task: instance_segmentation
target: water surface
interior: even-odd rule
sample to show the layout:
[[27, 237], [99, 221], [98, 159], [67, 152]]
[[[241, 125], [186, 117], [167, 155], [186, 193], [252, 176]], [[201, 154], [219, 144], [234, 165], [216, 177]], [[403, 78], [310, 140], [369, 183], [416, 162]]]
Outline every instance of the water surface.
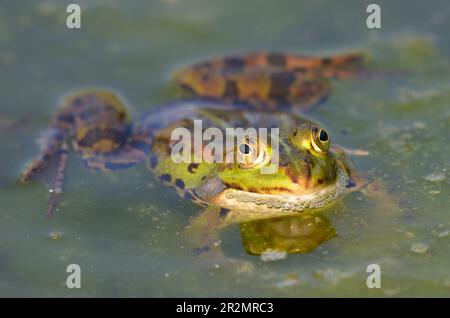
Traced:
[[[177, 0], [155, 1], [78, 1], [82, 8], [82, 30], [70, 30], [65, 27], [65, 5], [59, 1], [23, 1], [1, 0], [0, 5], [0, 112], [3, 128], [0, 135], [0, 296], [74, 297], [79, 296], [151, 296], [155, 297], [198, 296], [263, 296], [286, 297], [319, 296], [450, 296], [449, 144], [450, 119], [450, 6], [447, 1], [408, 1], [407, 9], [404, 2], [378, 1], [382, 9], [382, 29], [370, 31], [365, 25], [367, 1], [330, 2], [326, 1], [237, 1]], [[103, 174], [86, 171], [73, 155], [68, 169], [69, 183], [59, 213], [48, 219], [43, 218], [47, 197], [46, 188], [40, 184], [20, 185], [16, 183], [20, 171], [37, 150], [34, 142], [54, 111], [59, 97], [69, 90], [93, 85], [113, 88], [125, 97], [134, 116], [180, 95], [169, 83], [169, 74], [179, 66], [209, 56], [260, 49], [315, 54], [327, 54], [358, 49], [367, 53], [370, 66], [380, 71], [370, 79], [333, 83], [333, 94], [325, 103], [308, 114], [327, 128], [335, 142], [346, 147], [369, 150], [371, 156], [354, 158], [356, 167], [383, 180], [403, 211], [397, 214], [389, 204], [376, 207], [375, 201], [358, 193], [352, 194], [326, 213], [338, 235], [311, 253], [293, 255], [277, 262], [265, 262], [244, 252], [238, 225], [221, 234], [225, 255], [243, 263], [239, 268], [207, 268], [186, 255], [180, 235], [190, 218], [200, 212], [197, 206], [179, 199], [174, 191], [163, 187], [141, 166], [125, 171]], [[82, 289], [73, 290], [66, 288], [66, 266], [73, 262], [82, 267]], [[366, 267], [373, 262], [382, 267], [382, 288], [377, 290], [366, 288]], [[61, 240], [51, 240], [51, 232], [62, 232]], [[27, 119], [12, 130], [11, 122]]]

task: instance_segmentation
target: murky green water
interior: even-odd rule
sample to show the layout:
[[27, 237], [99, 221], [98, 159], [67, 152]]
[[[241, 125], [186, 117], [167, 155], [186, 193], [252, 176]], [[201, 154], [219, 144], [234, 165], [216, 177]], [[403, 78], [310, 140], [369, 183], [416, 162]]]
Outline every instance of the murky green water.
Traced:
[[[450, 296], [450, 199], [449, 141], [450, 125], [450, 6], [447, 1], [378, 1], [382, 9], [382, 30], [368, 30], [365, 25], [367, 2], [361, 1], [242, 1], [173, 0], [159, 1], [78, 1], [82, 8], [82, 30], [70, 30], [65, 27], [65, 6], [59, 1], [24, 1], [0, 0], [0, 114], [1, 118], [0, 149], [0, 296], [272, 296], [291, 297], [314, 296]], [[356, 49], [367, 51], [372, 67], [382, 70], [381, 75], [365, 80], [336, 82], [330, 100], [309, 114], [328, 128], [335, 142], [350, 148], [366, 148], [372, 155], [353, 160], [359, 168], [383, 180], [400, 203], [403, 212], [393, 214], [390, 205], [375, 208], [374, 201], [355, 192], [326, 214], [339, 235], [308, 254], [290, 255], [287, 259], [275, 262], [262, 262], [258, 257], [247, 255], [243, 249], [238, 226], [230, 228], [221, 235], [225, 254], [242, 262], [240, 268], [206, 268], [185, 254], [179, 234], [199, 208], [179, 199], [174, 191], [161, 187], [143, 167], [107, 174], [98, 174], [85, 170], [74, 156], [70, 162], [68, 187], [59, 213], [48, 219], [42, 218], [46, 205], [46, 190], [41, 184], [19, 185], [16, 181], [22, 167], [37, 151], [34, 142], [51, 115], [61, 94], [73, 88], [94, 85], [111, 87], [126, 97], [134, 114], [177, 97], [168, 83], [168, 74], [178, 66], [203, 57], [260, 49], [267, 49], [319, 54]], [[65, 285], [67, 264], [78, 263], [82, 270], [82, 289], [68, 289]], [[382, 271], [382, 289], [366, 288], [366, 266], [372, 263], [380, 264]], [[10, 123], [23, 116], [28, 119], [12, 132]], [[50, 232], [62, 232], [61, 240], [51, 240]]]

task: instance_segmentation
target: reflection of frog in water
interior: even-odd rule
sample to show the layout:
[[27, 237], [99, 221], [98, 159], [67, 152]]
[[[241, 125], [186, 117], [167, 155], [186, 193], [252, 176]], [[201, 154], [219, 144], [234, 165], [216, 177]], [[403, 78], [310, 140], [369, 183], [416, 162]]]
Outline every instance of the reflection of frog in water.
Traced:
[[[218, 230], [229, 224], [256, 221], [241, 226], [246, 248], [250, 253], [259, 254], [262, 247], [274, 245], [288, 252], [306, 252], [313, 249], [302, 224], [309, 217], [295, 217], [324, 209], [351, 191], [367, 188], [365, 182], [350, 170], [342, 148], [331, 147], [329, 133], [319, 125], [296, 114], [316, 104], [329, 94], [329, 78], [347, 78], [357, 75], [361, 66], [361, 55], [353, 54], [324, 58], [314, 58], [289, 55], [260, 53], [216, 59], [194, 65], [178, 72], [175, 77], [177, 82], [201, 98], [173, 102], [153, 110], [132, 122], [121, 99], [114, 92], [93, 89], [81, 91], [66, 96], [40, 139], [41, 153], [26, 169], [21, 176], [22, 181], [43, 180], [51, 190], [48, 213], [53, 212], [63, 188], [69, 141], [87, 168], [98, 170], [124, 169], [145, 161], [150, 170], [165, 184], [175, 188], [181, 196], [206, 207], [204, 212], [194, 219], [187, 232], [196, 253], [213, 250]], [[261, 169], [269, 164], [268, 159], [272, 151], [272, 144], [254, 140], [246, 140], [234, 149], [235, 154], [246, 156], [258, 154], [243, 163], [175, 163], [171, 157], [171, 131], [182, 126], [193, 133], [195, 119], [202, 119], [203, 131], [211, 127], [219, 128], [225, 136], [226, 127], [279, 128], [279, 170], [272, 174], [261, 174]], [[318, 226], [311, 242], [318, 244], [332, 237], [331, 232], [321, 234], [322, 228]], [[300, 248], [295, 240], [297, 236], [305, 241]], [[193, 149], [191, 159], [200, 156]], [[257, 221], [277, 217], [277, 221]], [[251, 236], [257, 242], [251, 243]]]
[[305, 253], [315, 250], [321, 244], [335, 237], [337, 232], [326, 217], [320, 214], [305, 214], [298, 216], [254, 221], [241, 224], [241, 235], [245, 249], [249, 254], [260, 255], [268, 252]]

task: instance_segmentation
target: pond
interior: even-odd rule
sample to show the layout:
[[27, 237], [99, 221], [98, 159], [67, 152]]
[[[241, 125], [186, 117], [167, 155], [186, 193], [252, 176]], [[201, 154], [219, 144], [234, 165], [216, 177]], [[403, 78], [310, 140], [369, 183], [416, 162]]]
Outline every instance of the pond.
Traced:
[[[377, 1], [381, 8], [381, 29], [368, 29], [366, 24], [368, 0], [342, 2], [283, 0], [279, 1], [239, 0], [223, 1], [193, 0], [130, 1], [108, 0], [77, 1], [82, 11], [82, 29], [67, 29], [65, 3], [58, 1], [4, 1], [0, 4], [0, 297], [282, 297], [363, 297], [450, 296], [450, 147], [448, 143], [450, 128], [450, 7], [447, 1], [409, 1], [406, 9], [404, 2]], [[37, 151], [35, 141], [55, 110], [60, 96], [73, 89], [94, 86], [109, 87], [123, 96], [133, 116], [181, 96], [170, 81], [170, 75], [180, 66], [213, 56], [259, 50], [324, 55], [357, 50], [366, 53], [368, 67], [375, 71], [368, 78], [333, 82], [332, 95], [321, 105], [307, 114], [327, 128], [335, 143], [349, 148], [366, 150], [370, 155], [351, 158], [359, 170], [381, 180], [399, 208], [399, 212], [388, 201], [381, 205], [357, 191], [318, 216], [335, 231], [310, 253], [291, 254], [274, 262], [245, 252], [239, 225], [230, 226], [220, 234], [223, 253], [238, 266], [209, 266], [187, 255], [183, 246], [182, 233], [191, 218], [199, 213], [199, 207], [178, 197], [175, 191], [161, 185], [142, 165], [127, 170], [99, 173], [86, 170], [74, 154], [70, 153], [67, 188], [56, 214], [44, 219], [48, 190], [38, 182], [25, 185], [18, 183], [20, 172]], [[79, 264], [82, 274], [81, 289], [69, 289], [66, 285], [68, 264]], [[378, 264], [381, 269], [381, 288], [369, 289], [366, 284], [369, 264]]]

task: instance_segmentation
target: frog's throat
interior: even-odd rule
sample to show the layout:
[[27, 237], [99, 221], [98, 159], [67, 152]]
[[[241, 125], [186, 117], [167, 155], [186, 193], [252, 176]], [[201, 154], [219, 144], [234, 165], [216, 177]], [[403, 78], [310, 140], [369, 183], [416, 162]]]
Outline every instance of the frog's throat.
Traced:
[[349, 192], [350, 177], [344, 169], [340, 168], [337, 173], [337, 177], [335, 183], [329, 185], [314, 192], [300, 195], [285, 194], [281, 195], [252, 193], [234, 189], [225, 189], [208, 198], [209, 204], [214, 204], [221, 207], [232, 210], [245, 210], [258, 212], [259, 215], [264, 214], [273, 215], [273, 212], [289, 214], [323, 209], [337, 199]]

